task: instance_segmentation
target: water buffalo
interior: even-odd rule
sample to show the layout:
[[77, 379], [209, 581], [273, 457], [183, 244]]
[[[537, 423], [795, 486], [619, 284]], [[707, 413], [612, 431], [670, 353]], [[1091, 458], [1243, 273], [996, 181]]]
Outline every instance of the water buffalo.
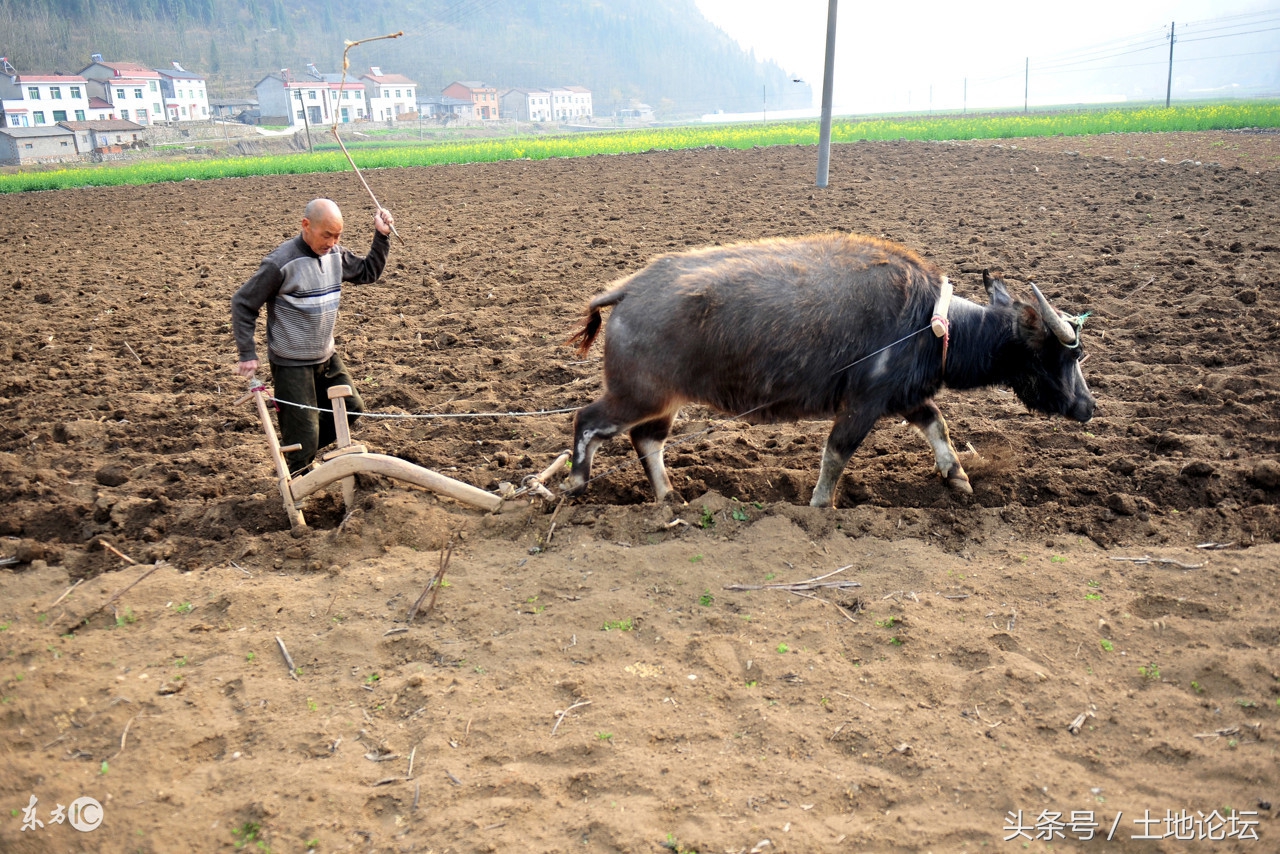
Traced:
[[983, 306], [958, 297], [950, 305], [948, 339], [929, 332], [936, 302], [945, 279], [937, 267], [902, 245], [871, 237], [836, 233], [786, 239], [770, 239], [663, 255], [590, 302], [581, 325], [569, 340], [584, 355], [602, 328], [602, 308], [613, 306], [607, 322], [604, 358], [605, 395], [576, 412], [571, 472], [562, 487], [570, 494], [582, 494], [589, 480], [593, 456], [603, 441], [626, 429], [660, 502], [672, 491], [661, 455], [674, 418], [683, 403], [700, 403], [752, 423], [833, 417], [811, 506], [829, 507], [842, 469], [881, 416], [901, 415], [921, 432], [934, 450], [938, 470], [952, 488], [966, 493], [972, 490], [932, 397], [942, 385], [957, 389], [1007, 385], [1031, 409], [1088, 422], [1096, 405], [1081, 372], [1080, 318], [1060, 316], [1033, 284], [1034, 304], [1013, 301], [999, 273], [983, 272], [990, 305]]

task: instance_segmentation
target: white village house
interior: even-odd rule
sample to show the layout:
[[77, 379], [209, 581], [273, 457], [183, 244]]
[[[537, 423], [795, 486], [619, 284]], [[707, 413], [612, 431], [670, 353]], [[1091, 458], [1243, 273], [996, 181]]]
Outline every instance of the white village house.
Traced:
[[584, 87], [574, 85], [550, 89], [552, 100], [552, 118], [557, 121], [569, 121], [593, 118], [592, 94], [590, 90]]
[[548, 90], [516, 88], [504, 91], [500, 97], [500, 110], [502, 115], [512, 117], [519, 121], [534, 122], [546, 122], [552, 120], [551, 99], [552, 95]]
[[175, 61], [172, 69], [154, 69], [159, 74], [165, 112], [165, 120], [171, 122], [209, 120], [210, 109], [205, 78], [201, 75], [188, 71]]
[[362, 83], [348, 77], [343, 85], [341, 75], [312, 73], [298, 79], [285, 68], [280, 73], [268, 75], [254, 86], [264, 124], [284, 120], [296, 129], [312, 126], [332, 125], [336, 114], [339, 123], [343, 123], [366, 119], [369, 114], [365, 99], [365, 89]]
[[367, 74], [361, 76], [360, 80], [366, 89], [369, 116], [372, 120], [393, 122], [403, 115], [417, 118], [418, 106], [416, 95], [417, 83], [401, 74], [384, 74], [380, 67], [372, 66]]
[[88, 80], [89, 94], [100, 98], [112, 106], [112, 118], [135, 122], [145, 127], [165, 120], [160, 74], [154, 70], [135, 63], [115, 62], [105, 62], [100, 54], [94, 54], [92, 63], [78, 73]]
[[73, 120], [83, 121], [91, 118], [87, 79], [78, 75], [48, 74], [15, 74], [0, 75], [0, 127], [36, 127], [53, 125], [60, 121]]

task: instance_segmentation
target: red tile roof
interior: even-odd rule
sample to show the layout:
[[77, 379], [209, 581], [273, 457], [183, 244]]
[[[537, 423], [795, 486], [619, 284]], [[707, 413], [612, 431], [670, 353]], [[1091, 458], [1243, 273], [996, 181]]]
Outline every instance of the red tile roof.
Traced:
[[26, 83], [68, 83], [72, 84], [79, 83], [87, 83], [87, 79], [78, 75], [54, 74], [22, 74], [17, 76], [19, 85]]
[[112, 70], [119, 76], [123, 76], [130, 77], [134, 76], [152, 78], [158, 78], [159, 74], [154, 70], [143, 65], [135, 63], [123, 62], [109, 62], [102, 61], [95, 63]]
[[361, 79], [365, 79], [370, 80], [379, 85], [389, 84], [410, 85], [417, 85], [416, 82], [400, 74], [386, 74], [382, 75], [364, 74]]

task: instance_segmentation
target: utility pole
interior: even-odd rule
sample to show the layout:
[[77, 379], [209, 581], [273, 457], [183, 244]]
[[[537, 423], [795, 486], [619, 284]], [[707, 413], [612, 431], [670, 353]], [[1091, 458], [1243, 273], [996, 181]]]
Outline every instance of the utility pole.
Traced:
[[302, 97], [302, 92], [300, 88], [298, 91], [299, 100], [302, 105], [302, 109], [309, 153], [314, 153], [312, 138], [310, 132], [308, 113], [308, 109]]
[[828, 184], [832, 116], [832, 104], [834, 77], [834, 60], [836, 33], [837, 0], [829, 0], [823, 83], [822, 108], [820, 127], [819, 154], [816, 182], [817, 187], [826, 188]]
[[1171, 100], [1171, 89], [1173, 61], [1173, 51], [1175, 40], [1175, 22], [1171, 22], [1169, 38], [1170, 47], [1169, 52], [1168, 77], [1166, 96], [1166, 109], [1170, 108]]
[[1029, 56], [1026, 60], [1024, 75], [1024, 114], [1029, 113]]
[[[300, 88], [297, 91], [298, 101], [302, 108], [303, 117], [306, 134], [309, 154], [314, 152], [307, 115], [307, 108], [305, 102], [302, 97], [302, 92]], [[281, 69], [281, 77], [284, 86], [286, 100], [290, 105], [292, 110], [292, 95], [289, 90], [290, 76], [288, 69]]]

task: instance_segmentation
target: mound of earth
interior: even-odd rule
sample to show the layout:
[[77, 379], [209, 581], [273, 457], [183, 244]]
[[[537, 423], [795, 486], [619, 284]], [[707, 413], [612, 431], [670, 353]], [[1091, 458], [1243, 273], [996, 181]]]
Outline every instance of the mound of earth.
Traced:
[[[346, 287], [338, 343], [372, 413], [417, 417], [362, 419], [354, 440], [493, 492], [539, 471], [569, 445], [572, 411], [600, 394], [600, 347], [581, 360], [564, 343], [589, 298], [664, 251], [836, 229], [896, 239], [940, 264], [962, 295], [982, 301], [981, 270], [1000, 267], [1017, 296], [1034, 280], [1061, 309], [1088, 313], [1085, 372], [1099, 405], [1088, 425], [1032, 415], [1005, 389], [938, 396], [975, 491], [957, 497], [932, 473], [932, 452], [911, 430], [886, 419], [849, 463], [834, 511], [808, 508], [827, 422], [749, 426], [695, 406], [682, 412], [666, 463], [685, 504], [656, 505], [627, 441], [606, 444], [587, 495], [571, 503], [521, 499], [491, 515], [384, 478], [360, 478], [353, 508], [336, 487], [306, 500], [307, 529], [290, 532], [258, 419], [234, 370], [228, 299], [265, 253], [294, 233], [306, 200], [329, 195], [347, 212], [346, 245], [363, 252], [371, 230], [368, 199], [354, 174], [292, 176], [0, 196], [7, 235], [0, 287], [13, 301], [0, 323], [0, 558], [0, 707], [4, 851], [343, 850], [398, 851], [952, 851], [1026, 842], [1064, 852], [1086, 848], [1090, 828], [1120, 850], [1182, 850], [1174, 832], [1204, 833], [1215, 851], [1265, 851], [1277, 839], [1274, 728], [1279, 717], [1280, 361], [1280, 143], [1273, 133], [1225, 132], [943, 143], [863, 143], [835, 146], [828, 189], [815, 189], [813, 147], [696, 151], [366, 172], [403, 236], [378, 284]], [[84, 796], [102, 804], [102, 826], [80, 833], [52, 812]], [[407, 614], [443, 565], [445, 582], [410, 623]]]

